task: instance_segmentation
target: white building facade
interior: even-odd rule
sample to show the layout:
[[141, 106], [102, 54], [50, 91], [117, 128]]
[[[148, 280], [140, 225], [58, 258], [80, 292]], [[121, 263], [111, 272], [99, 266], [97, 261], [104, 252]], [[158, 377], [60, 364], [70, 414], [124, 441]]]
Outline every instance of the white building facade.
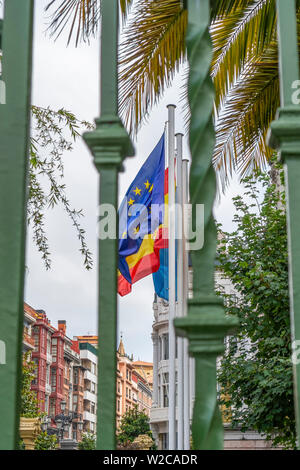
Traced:
[[84, 402], [83, 415], [83, 431], [95, 433], [96, 431], [96, 413], [97, 391], [97, 366], [98, 360], [97, 355], [97, 351], [95, 347], [88, 343], [81, 343], [79, 346], [80, 350], [80, 354], [81, 364], [84, 368], [84, 393], [83, 398]]

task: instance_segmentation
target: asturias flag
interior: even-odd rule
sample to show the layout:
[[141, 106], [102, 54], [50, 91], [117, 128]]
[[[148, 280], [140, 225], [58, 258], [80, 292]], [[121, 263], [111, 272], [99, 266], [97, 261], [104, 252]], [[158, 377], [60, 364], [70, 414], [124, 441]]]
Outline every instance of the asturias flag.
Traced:
[[151, 209], [152, 204], [159, 205], [163, 208], [164, 200], [165, 149], [164, 134], [138, 173], [136, 177], [130, 186], [122, 202], [119, 211], [119, 261], [118, 284], [118, 293], [123, 296], [131, 292], [132, 284], [146, 276], [158, 270], [160, 264], [159, 257], [159, 252], [162, 245], [162, 238], [161, 233], [163, 229], [164, 212], [158, 211], [152, 214]]

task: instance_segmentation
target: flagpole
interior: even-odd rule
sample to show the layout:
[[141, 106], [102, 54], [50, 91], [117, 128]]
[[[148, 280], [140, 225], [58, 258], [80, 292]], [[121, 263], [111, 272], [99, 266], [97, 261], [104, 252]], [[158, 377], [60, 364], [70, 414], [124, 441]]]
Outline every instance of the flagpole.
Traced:
[[[183, 237], [183, 312], [183, 316], [187, 316], [187, 304], [189, 288], [188, 283], [189, 268], [188, 255], [188, 251], [186, 245], [186, 235], [187, 233], [186, 228], [188, 223], [187, 218], [188, 214], [185, 208], [189, 201], [188, 188], [188, 160], [183, 158], [182, 165], [182, 190], [183, 198], [182, 202], [183, 208], [183, 225], [184, 229], [182, 239]], [[183, 340], [183, 380], [184, 388], [183, 392], [184, 396], [183, 412], [184, 416], [184, 445], [183, 450], [190, 450], [190, 362], [188, 350], [188, 341], [185, 337]]]
[[175, 177], [175, 106], [171, 104], [167, 106], [168, 110], [168, 186], [169, 208], [168, 214], [169, 218], [168, 230], [169, 244], [169, 403], [168, 416], [169, 438], [169, 450], [176, 450], [176, 427], [175, 404], [176, 387], [175, 382], [176, 378], [175, 367], [176, 340], [174, 324], [176, 303], [176, 297], [175, 283], [176, 281], [175, 272], [176, 267], [175, 260]]
[[[182, 215], [183, 196], [182, 173], [182, 146], [183, 134], [177, 132], [176, 137], [176, 147], [177, 151], [176, 156], [176, 208], [177, 217], [176, 219], [177, 239], [177, 316], [179, 317], [183, 316], [183, 248], [184, 250], [183, 241], [183, 219]], [[177, 366], [178, 374], [178, 402], [177, 406], [178, 414], [178, 450], [184, 450], [184, 382], [183, 361], [184, 358], [183, 353], [183, 338], [178, 336], [177, 340], [178, 350], [177, 360], [178, 368]]]

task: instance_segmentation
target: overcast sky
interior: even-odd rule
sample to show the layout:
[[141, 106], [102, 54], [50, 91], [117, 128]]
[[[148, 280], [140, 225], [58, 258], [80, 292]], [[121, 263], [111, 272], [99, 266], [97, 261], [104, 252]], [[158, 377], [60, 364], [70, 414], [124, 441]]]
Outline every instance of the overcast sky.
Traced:
[[[88, 150], [83, 142], [79, 142], [75, 145], [74, 152], [65, 154], [65, 181], [67, 188], [67, 194], [73, 206], [84, 211], [83, 227], [86, 231], [87, 242], [94, 255], [94, 269], [88, 272], [84, 269], [75, 232], [66, 214], [60, 208], [48, 212], [46, 228], [51, 250], [52, 266], [51, 271], [46, 271], [29, 231], [27, 243], [27, 266], [25, 299], [32, 307], [45, 310], [52, 323], [56, 326], [59, 319], [65, 319], [67, 323], [67, 332], [69, 336], [85, 334], [96, 334], [97, 302], [97, 246], [96, 231], [98, 195], [98, 177]], [[55, 42], [46, 34], [47, 20], [43, 9], [48, 0], [41, 0], [36, 3], [34, 39], [33, 104], [56, 109], [63, 107], [75, 113], [78, 118], [92, 121], [99, 113], [99, 41], [91, 38], [90, 45], [84, 44], [77, 48], [70, 45], [67, 49], [64, 37]], [[123, 334], [126, 352], [134, 355], [135, 359], [152, 361], [151, 325], [153, 320], [152, 305], [154, 292], [151, 275], [133, 286], [132, 294], [119, 299], [119, 329]], [[122, 198], [133, 178], [161, 136], [167, 116], [166, 105], [172, 103], [177, 105], [176, 120], [176, 132], [184, 131], [182, 105], [179, 100], [181, 79], [178, 75], [172, 88], [167, 91], [159, 106], [154, 108], [148, 121], [141, 130], [135, 143], [136, 157], [125, 160], [125, 171], [120, 177], [120, 199]], [[240, 192], [241, 188], [235, 179], [215, 212], [217, 219], [225, 225], [226, 230], [230, 230], [233, 213], [232, 197]], [[184, 145], [185, 156], [189, 156], [186, 139]]]

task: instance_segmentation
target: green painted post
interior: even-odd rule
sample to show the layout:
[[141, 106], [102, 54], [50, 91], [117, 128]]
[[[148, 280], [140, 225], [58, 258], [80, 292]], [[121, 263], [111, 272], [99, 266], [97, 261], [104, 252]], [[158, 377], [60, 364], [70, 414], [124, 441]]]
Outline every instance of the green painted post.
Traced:
[[287, 195], [289, 262], [290, 307], [291, 327], [291, 334], [293, 354], [294, 386], [294, 398], [298, 444], [300, 450], [300, 364], [298, 351], [300, 346], [300, 219], [299, 215], [300, 201], [299, 183], [300, 179], [300, 105], [299, 58], [297, 34], [296, 5], [295, 0], [277, 0], [278, 18], [278, 32], [280, 67], [281, 95], [281, 107], [278, 111], [277, 120], [271, 124], [271, 128], [269, 144], [280, 152], [281, 161], [285, 163]]
[[[212, 158], [215, 142], [215, 134], [212, 117], [215, 92], [210, 75], [210, 66], [212, 59], [212, 44], [209, 32], [210, 18], [210, 0], [188, 0], [188, 12], [187, 51], [190, 69], [189, 74], [189, 100], [191, 112], [190, 133], [190, 146], [192, 157], [192, 161], [190, 177], [190, 195], [193, 208], [193, 227], [196, 228], [195, 209], [196, 204], [204, 204], [205, 215], [204, 219], [204, 245], [202, 249], [191, 252], [193, 271], [193, 298], [189, 302], [188, 316], [175, 319], [175, 326], [179, 335], [188, 336], [190, 354], [195, 357], [196, 372], [195, 376], [196, 384], [192, 426], [193, 449], [223, 449], [223, 425], [217, 399], [216, 366], [216, 359], [224, 350], [224, 336], [237, 325], [237, 319], [226, 317], [221, 299], [215, 295], [214, 286], [214, 277], [216, 245], [216, 229], [212, 211], [216, 189], [216, 179], [214, 170], [212, 166]], [[197, 232], [202, 231], [203, 227], [197, 226]]]
[[3, 21], [4, 20], [0, 19], [0, 51], [2, 48], [2, 37], [3, 25]]
[[3, 48], [3, 71], [1, 79], [6, 83], [6, 104], [0, 104], [0, 219], [1, 223], [0, 238], [0, 382], [0, 418], [2, 426], [0, 436], [0, 449], [12, 450], [16, 448], [18, 441], [19, 416], [23, 319], [23, 300], [25, 244], [27, 177], [29, 132], [30, 124], [30, 104], [33, 0], [7, 0], [5, 4], [2, 44]]
[[[118, 45], [118, 0], [102, 0], [101, 73], [101, 117], [96, 120], [96, 129], [84, 135], [84, 139], [93, 153], [95, 166], [100, 174], [100, 204], [109, 204], [117, 210], [118, 196], [118, 173], [122, 168], [122, 162], [125, 157], [134, 153], [129, 137], [118, 116], [118, 88], [117, 67]], [[117, 281], [118, 239], [99, 239], [99, 287], [98, 346], [99, 352], [97, 411], [97, 450], [115, 450], [116, 434], [116, 369], [117, 333]]]

